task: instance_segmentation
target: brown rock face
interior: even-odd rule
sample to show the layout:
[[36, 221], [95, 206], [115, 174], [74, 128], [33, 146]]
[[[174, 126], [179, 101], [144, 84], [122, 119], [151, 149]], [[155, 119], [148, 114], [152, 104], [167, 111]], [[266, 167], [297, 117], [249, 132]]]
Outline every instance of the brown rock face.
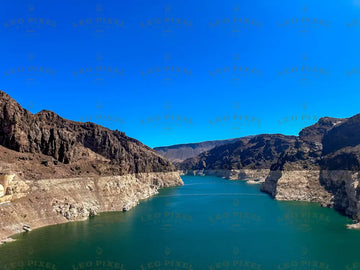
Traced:
[[311, 142], [316, 142], [321, 143], [326, 133], [338, 125], [346, 121], [346, 119], [333, 118], [329, 117], [322, 117], [324, 118], [320, 118], [318, 122], [311, 126], [307, 127], [300, 131], [299, 136], [303, 141], [313, 143]]
[[52, 157], [59, 162], [65, 164], [69, 164], [85, 160], [107, 160], [106, 165], [112, 167], [111, 171], [118, 175], [131, 173], [150, 172], [165, 172], [174, 170], [173, 165], [150, 148], [136, 140], [126, 136], [124, 132], [117, 131], [113, 131], [93, 123], [81, 123], [68, 120], [62, 118], [53, 112], [44, 110], [34, 115], [24, 109], [6, 93], [0, 91], [0, 145], [19, 152], [28, 153], [37, 153]]
[[[270, 173], [262, 185], [261, 190], [270, 194], [274, 197], [291, 200], [296, 200], [313, 201], [317, 200], [324, 205], [330, 205], [329, 199], [324, 188], [320, 186], [319, 177], [320, 163], [323, 149], [322, 140], [325, 134], [337, 124], [344, 120], [326, 117], [320, 119], [317, 123], [302, 130], [296, 139], [295, 143], [282, 153], [278, 159], [272, 164]], [[313, 195], [317, 193], [318, 199]], [[327, 198], [321, 201], [320, 198]], [[304, 179], [308, 179], [306, 184]], [[305, 188], [310, 186], [312, 188]]]
[[279, 134], [264, 134], [251, 137], [251, 138], [246, 137], [242, 138], [235, 142], [215, 147], [209, 151], [205, 152], [194, 158], [188, 159], [179, 164], [179, 168], [183, 170], [225, 170], [248, 169], [269, 169], [271, 165], [275, 162], [284, 151], [294, 144], [296, 136], [287, 136]]
[[352, 147], [352, 146], [345, 147], [324, 156], [321, 162], [321, 168], [320, 181], [327, 191], [333, 194], [333, 207], [339, 211], [359, 221], [360, 221], [360, 145]]
[[357, 124], [360, 116], [357, 115], [348, 119], [339, 119], [326, 117], [320, 119], [318, 123], [304, 129], [300, 132], [295, 145], [291, 147], [281, 155], [277, 162], [272, 165], [270, 173], [261, 187], [261, 190], [270, 194], [275, 198], [281, 200], [297, 200], [318, 202], [323, 205], [332, 207], [355, 220], [360, 220], [360, 177], [359, 173], [360, 169], [360, 140], [358, 135], [360, 130]]
[[104, 211], [126, 211], [137, 205], [140, 200], [147, 198], [157, 193], [160, 188], [183, 185], [182, 181], [171, 162], [162, 157], [153, 150], [134, 139], [127, 137], [124, 132], [110, 130], [92, 123], [80, 123], [64, 119], [51, 111], [42, 111], [34, 115], [24, 109], [6, 93], [0, 91], [0, 172], [15, 176], [14, 181], [10, 182], [1, 181], [0, 200], [2, 204], [0, 216], [0, 240], [16, 233], [22, 232], [25, 224], [33, 228], [71, 221], [80, 220]]

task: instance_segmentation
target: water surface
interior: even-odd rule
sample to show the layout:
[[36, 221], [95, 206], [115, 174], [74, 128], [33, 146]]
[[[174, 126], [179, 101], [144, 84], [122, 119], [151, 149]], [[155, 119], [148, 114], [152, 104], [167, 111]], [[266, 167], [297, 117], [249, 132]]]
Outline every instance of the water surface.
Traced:
[[345, 229], [350, 220], [331, 209], [321, 208], [317, 204], [296, 202], [281, 202], [273, 200], [267, 195], [259, 191], [259, 186], [247, 184], [242, 181], [230, 181], [215, 177], [183, 176], [185, 186], [162, 190], [158, 195], [142, 202], [139, 206], [126, 213], [103, 213], [86, 221], [64, 224], [43, 228], [15, 236], [18, 241], [0, 246], [0, 269], [143, 269], [280, 269], [360, 269], [360, 241], [360, 231]]

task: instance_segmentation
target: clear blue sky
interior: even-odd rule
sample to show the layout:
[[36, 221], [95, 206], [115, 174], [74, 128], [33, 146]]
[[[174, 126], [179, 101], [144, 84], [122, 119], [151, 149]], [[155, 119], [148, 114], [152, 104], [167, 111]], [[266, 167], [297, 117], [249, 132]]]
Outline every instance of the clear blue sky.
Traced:
[[77, 121], [92, 121], [114, 129], [118, 129], [152, 147], [157, 146], [229, 138], [261, 133], [297, 134], [301, 128], [315, 122], [321, 116], [347, 117], [360, 112], [360, 77], [356, 72], [360, 72], [360, 0], [271, 1], [267, 0], [229, 1], [108, 1], [58, 1], [35, 1], [0, 1], [1, 24], [0, 87], [33, 113], [46, 109], [57, 112], [60, 116]]

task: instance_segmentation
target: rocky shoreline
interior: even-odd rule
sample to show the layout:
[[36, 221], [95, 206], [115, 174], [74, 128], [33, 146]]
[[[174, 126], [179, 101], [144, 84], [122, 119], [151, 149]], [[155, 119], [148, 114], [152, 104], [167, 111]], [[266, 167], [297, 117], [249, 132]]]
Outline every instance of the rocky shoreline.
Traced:
[[10, 202], [4, 206], [0, 206], [0, 241], [7, 242], [12, 235], [24, 232], [24, 224], [30, 225], [31, 229], [74, 221], [79, 221], [102, 212], [115, 211], [127, 211], [136, 206], [142, 200], [157, 194], [159, 189], [163, 188], [184, 185], [178, 172], [156, 172], [152, 173], [146, 173], [130, 174], [119, 176], [109, 176], [78, 178], [48, 179], [33, 181], [15, 180], [12, 185], [16, 190], [13, 195], [1, 199]]

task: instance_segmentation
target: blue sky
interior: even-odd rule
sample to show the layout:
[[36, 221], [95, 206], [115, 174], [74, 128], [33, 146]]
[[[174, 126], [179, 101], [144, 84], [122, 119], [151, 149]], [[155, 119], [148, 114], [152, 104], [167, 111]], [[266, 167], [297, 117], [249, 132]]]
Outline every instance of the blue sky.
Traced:
[[118, 129], [152, 147], [157, 146], [238, 137], [252, 134], [267, 133], [297, 134], [302, 128], [313, 123], [321, 116], [346, 117], [359, 113], [360, 54], [358, 50], [360, 43], [360, 1], [349, 0], [275, 1], [264, 0], [238, 1], [56, 1], [0, 1], [0, 32], [2, 39], [0, 61], [0, 87], [33, 113], [46, 109], [57, 112], [60, 116], [77, 121], [92, 121], [113, 129]]

